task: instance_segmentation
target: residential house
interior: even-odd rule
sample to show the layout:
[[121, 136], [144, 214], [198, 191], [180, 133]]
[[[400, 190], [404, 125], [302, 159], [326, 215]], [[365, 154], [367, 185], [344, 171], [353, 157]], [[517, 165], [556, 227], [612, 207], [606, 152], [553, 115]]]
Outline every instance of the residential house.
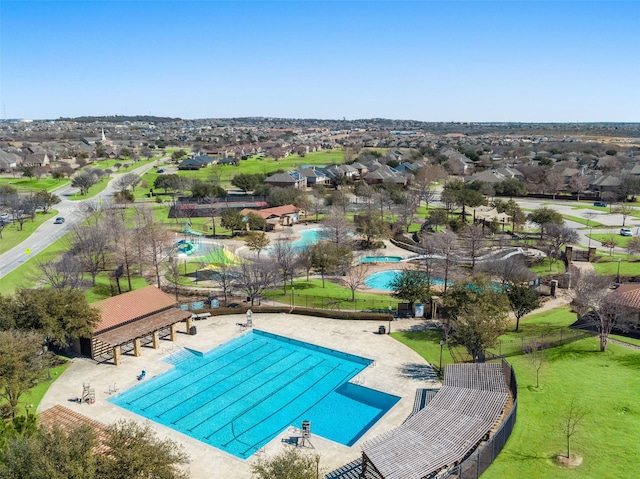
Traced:
[[279, 187], [293, 187], [299, 189], [303, 189], [307, 187], [307, 178], [303, 175], [296, 171], [285, 173], [278, 173], [270, 176], [265, 179], [264, 182], [272, 186]]
[[305, 168], [301, 168], [297, 171], [306, 178], [308, 186], [321, 185], [326, 184], [330, 182], [330, 178], [320, 169], [313, 167], [307, 167]]
[[622, 181], [619, 176], [609, 175], [602, 175], [604, 176], [599, 176], [590, 182], [589, 186], [591, 190], [599, 192], [614, 192], [618, 191]]
[[9, 170], [15, 168], [22, 163], [22, 157], [14, 153], [2, 150], [0, 150], [0, 170]]
[[305, 212], [292, 204], [278, 207], [268, 208], [259, 210], [249, 209], [245, 209], [241, 210], [241, 214], [245, 216], [250, 213], [255, 214], [265, 219], [267, 223], [267, 231], [273, 231], [280, 230], [285, 226], [291, 226], [299, 221], [301, 217], [305, 217]]
[[200, 155], [194, 157], [188, 158], [180, 162], [178, 166], [178, 170], [197, 170], [204, 167], [214, 164], [218, 161], [214, 158], [206, 155]]
[[410, 182], [410, 177], [406, 174], [398, 171], [388, 165], [384, 165], [363, 175], [362, 179], [369, 185], [374, 184], [393, 183], [405, 186]]

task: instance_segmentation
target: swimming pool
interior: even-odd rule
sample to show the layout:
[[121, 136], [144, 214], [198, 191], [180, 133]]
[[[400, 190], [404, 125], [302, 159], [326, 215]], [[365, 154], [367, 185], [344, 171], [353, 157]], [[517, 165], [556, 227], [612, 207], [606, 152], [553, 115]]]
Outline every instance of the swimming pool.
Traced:
[[[391, 291], [393, 290], [389, 285], [396, 275], [402, 271], [400, 270], [387, 270], [375, 273], [369, 276], [365, 279], [365, 283], [368, 287], [381, 290], [387, 291]], [[444, 281], [440, 279], [431, 278], [431, 285], [433, 286], [444, 285]]]
[[[290, 243], [294, 251], [297, 252], [319, 241], [320, 241], [320, 229], [308, 229], [300, 232], [301, 238], [298, 239]], [[269, 254], [273, 251], [273, 244], [264, 250]]]
[[396, 256], [365, 256], [358, 261], [360, 263], [368, 263], [389, 262], [400, 262], [402, 259], [402, 257]]
[[354, 443], [398, 401], [398, 397], [347, 382], [370, 364], [371, 360], [260, 331], [254, 330], [203, 354], [194, 352], [185, 360], [178, 361], [173, 369], [109, 399], [113, 403], [241, 458], [246, 459], [291, 425], [299, 428], [303, 419], [311, 421], [311, 432], [348, 446]]

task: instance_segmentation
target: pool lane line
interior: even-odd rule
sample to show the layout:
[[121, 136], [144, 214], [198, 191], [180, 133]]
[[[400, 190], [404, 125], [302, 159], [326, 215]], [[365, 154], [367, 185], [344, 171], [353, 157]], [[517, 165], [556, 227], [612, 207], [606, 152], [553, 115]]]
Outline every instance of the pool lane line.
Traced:
[[[326, 373], [312, 384], [312, 385], [305, 389], [287, 403], [271, 413], [270, 415], [262, 419], [260, 423], [254, 425], [242, 432], [239, 436], [243, 435], [255, 428], [260, 424], [290, 405], [305, 394], [309, 392], [310, 389], [319, 383], [339, 368], [341, 364], [339, 364]], [[337, 388], [334, 387], [324, 395], [323, 395], [321, 399], [313, 403], [313, 406], [308, 407], [303, 414], [305, 413]], [[255, 446], [266, 439], [263, 438], [252, 446], [244, 451], [244, 455]], [[340, 385], [344, 383], [346, 377], [353, 373], [353, 371], [342, 377], [343, 378], [337, 383]], [[280, 427], [276, 431], [280, 431], [284, 428]], [[225, 444], [227, 447], [233, 440]], [[302, 416], [300, 415], [295, 418], [297, 419]], [[268, 435], [267, 438], [272, 436]]]
[[[189, 371], [181, 376], [177, 381], [167, 382], [151, 390], [145, 390], [144, 393], [128, 402], [126, 404], [130, 405], [137, 401], [157, 392], [158, 391], [170, 385], [175, 385], [175, 383], [190, 377], [195, 372], [216, 362], [231, 353], [236, 351], [242, 347], [246, 346], [257, 340], [251, 340], [249, 343], [234, 349], [210, 361], [208, 361], [202, 365]], [[245, 357], [269, 345], [266, 341], [265, 343], [250, 351]], [[223, 363], [222, 366], [214, 370], [215, 372], [219, 371], [232, 364], [234, 364], [233, 362]], [[147, 406], [141, 410], [144, 410], [152, 405], [147, 405]], [[190, 385], [198, 381], [196, 380], [189, 383]], [[156, 402], [158, 402], [167, 398], [163, 398]], [[207, 376], [206, 375], [197, 380], [199, 380]]]
[[[155, 417], [159, 418], [165, 414], [183, 405], [188, 401], [202, 394], [222, 382], [248, 368], [254, 366], [256, 362], [264, 359], [271, 355], [276, 353], [282, 349], [282, 347], [270, 351], [266, 354], [260, 357], [255, 359], [239, 369], [231, 372], [231, 373], [215, 381], [204, 389], [200, 389], [189, 397], [185, 398], [180, 398], [180, 402], [170, 408], [155, 416]], [[215, 371], [199, 379], [200, 382], [203, 379], [216, 373], [218, 371]], [[183, 390], [197, 383], [197, 381], [191, 383], [183, 388]], [[171, 423], [174, 424], [185, 416], [183, 417]]]
[[[229, 421], [210, 433], [209, 435], [204, 437], [209, 440], [211, 436], [212, 436], [249, 411], [273, 396], [294, 382], [301, 377], [305, 375], [310, 371], [326, 361], [326, 359], [322, 359], [320, 363], [313, 365], [299, 373], [286, 383], [283, 384], [270, 393], [255, 402], [250, 406], [245, 407], [241, 412], [237, 414]], [[211, 418], [220, 412], [219, 410], [216, 414], [212, 415], [208, 418], [200, 422], [200, 423], [189, 430], [191, 431]], [[223, 410], [243, 399], [244, 398], [238, 398], [235, 402], [228, 405], [221, 410]], [[273, 378], [265, 384], [266, 384], [276, 378]]]
[[[214, 414], [211, 414], [197, 424], [186, 430], [191, 431], [191, 432], [223, 411], [239, 402], [241, 400], [245, 398], [246, 394], [242, 395], [222, 408], [217, 410]], [[258, 389], [263, 387], [275, 380], [279, 377], [291, 371], [291, 367], [288, 367], [277, 374], [266, 381], [260, 384], [252, 390], [254, 392]], [[200, 409], [209, 404], [225, 394], [239, 386], [243, 385], [244, 381], [237, 384], [232, 388], [223, 392], [214, 398], [211, 399], [206, 403], [197, 409]], [[267, 369], [271, 367], [278, 363], [274, 363], [267, 368], [266, 368], [258, 372], [249, 378], [250, 379], [256, 376], [264, 373]], [[313, 355], [308, 355], [296, 362], [299, 363], [305, 360], [309, 359]], [[298, 354], [298, 351], [294, 351], [286, 357], [288, 357], [294, 354]]]
[[[212, 402], [231, 391], [243, 385], [248, 381], [280, 363], [286, 360], [298, 352], [292, 351], [285, 356], [270, 364], [266, 367], [246, 378], [241, 382], [239, 382], [232, 387], [223, 391], [215, 396], [210, 397], [209, 400], [194, 409], [190, 409], [189, 412], [171, 422], [171, 424], [175, 425], [182, 420], [196, 411], [204, 408]], [[248, 367], [255, 365], [255, 362], [242, 369], [237, 371], [230, 376], [223, 378], [205, 389], [200, 391], [189, 399], [191, 399], [208, 390], [242, 371]], [[266, 383], [262, 383], [257, 387], [260, 387]], [[224, 408], [217, 411], [219, 412], [225, 409]], [[288, 370], [286, 369], [278, 375]], [[196, 424], [192, 429], [198, 426]], [[277, 350], [284, 349], [285, 348], [280, 348]]]

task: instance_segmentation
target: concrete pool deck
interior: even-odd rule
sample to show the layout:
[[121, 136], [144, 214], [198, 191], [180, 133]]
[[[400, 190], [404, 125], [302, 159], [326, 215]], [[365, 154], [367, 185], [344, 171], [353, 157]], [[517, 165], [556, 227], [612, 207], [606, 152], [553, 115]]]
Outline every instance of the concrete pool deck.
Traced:
[[[179, 334], [176, 342], [162, 341], [159, 349], [143, 348], [141, 357], [123, 355], [120, 367], [110, 363], [98, 364], [89, 359], [75, 358], [62, 376], [51, 385], [40, 405], [40, 411], [59, 404], [105, 424], [111, 424], [123, 418], [149, 422], [161, 438], [169, 438], [182, 445], [191, 458], [187, 468], [193, 479], [206, 478], [251, 478], [250, 466], [255, 455], [247, 460], [241, 459], [107, 402], [115, 385], [121, 392], [138, 384], [137, 377], [142, 369], [146, 369], [148, 379], [174, 367], [160, 359], [183, 347], [205, 352], [244, 333], [236, 323], [245, 321], [243, 314], [213, 317], [195, 322], [197, 335]], [[387, 335], [376, 334], [380, 325], [388, 326], [388, 322], [372, 321], [349, 321], [285, 314], [253, 314], [254, 328], [372, 359], [376, 362], [355, 377], [363, 386], [400, 396], [401, 400], [350, 448], [312, 434], [311, 441], [313, 448], [302, 449], [321, 456], [321, 468], [328, 472], [361, 456], [360, 444], [364, 441], [400, 425], [412, 411], [416, 388], [437, 387], [431, 367], [416, 353]], [[287, 447], [283, 440], [296, 435], [293, 430], [286, 430], [266, 445], [262, 453], [269, 456]], [[391, 321], [392, 331], [422, 328], [425, 321], [417, 320]], [[80, 404], [75, 400], [81, 396], [84, 383], [89, 383], [95, 391], [95, 404]]]

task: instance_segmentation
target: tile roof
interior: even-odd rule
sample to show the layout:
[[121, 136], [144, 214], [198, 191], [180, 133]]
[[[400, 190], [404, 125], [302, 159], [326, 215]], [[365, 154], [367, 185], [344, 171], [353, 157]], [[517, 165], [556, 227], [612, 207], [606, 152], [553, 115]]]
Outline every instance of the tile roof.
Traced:
[[48, 429], [58, 427], [65, 432], [83, 425], [88, 425], [96, 435], [98, 444], [94, 452], [105, 452], [108, 448], [104, 445], [106, 438], [106, 426], [101, 423], [79, 413], [60, 405], [56, 405], [44, 411], [39, 415], [38, 421], [40, 425]]
[[623, 305], [631, 308], [640, 310], [640, 284], [623, 284], [614, 291], [613, 294], [617, 299], [617, 302]]
[[129, 292], [103, 300], [92, 305], [101, 311], [101, 321], [97, 326], [95, 332], [97, 333], [132, 320], [158, 311], [176, 305], [175, 298], [165, 293], [155, 286], [148, 286], [141, 289]]

